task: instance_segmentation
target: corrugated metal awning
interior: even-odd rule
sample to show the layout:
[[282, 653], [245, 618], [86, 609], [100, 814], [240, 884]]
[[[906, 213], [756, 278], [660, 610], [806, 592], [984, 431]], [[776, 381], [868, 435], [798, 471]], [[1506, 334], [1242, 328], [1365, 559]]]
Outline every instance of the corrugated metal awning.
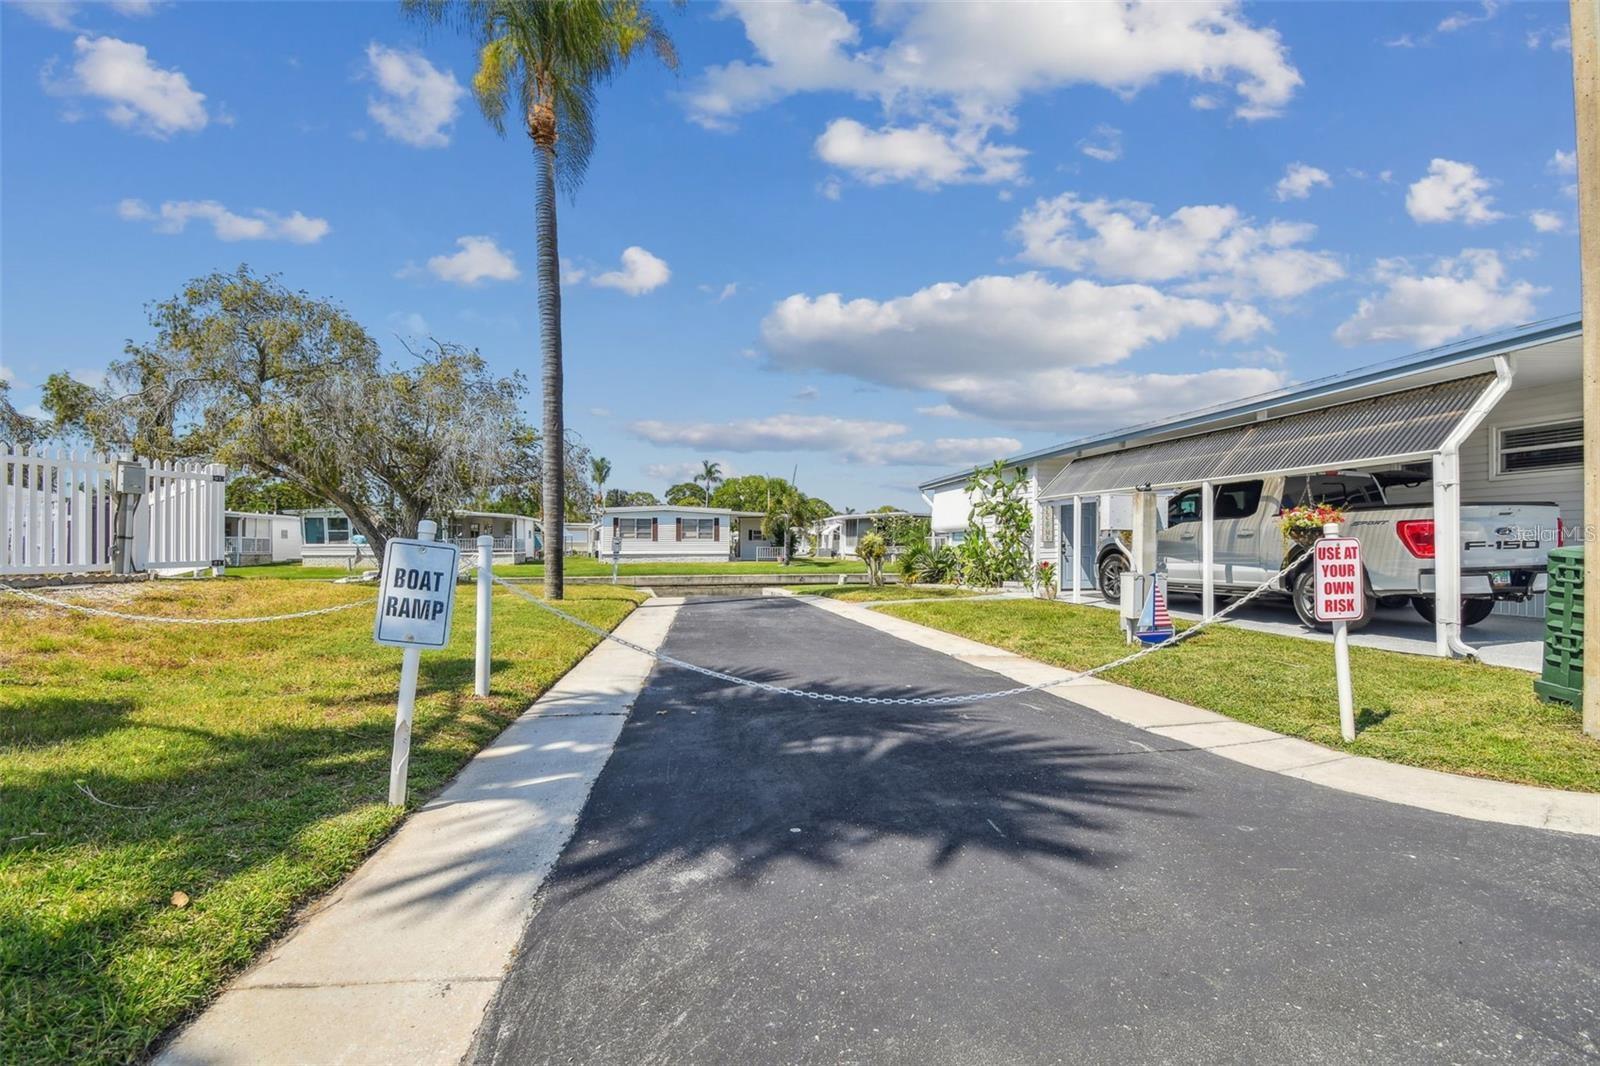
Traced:
[[1114, 452], [1074, 459], [1041, 491], [1041, 499], [1130, 489], [1138, 485], [1170, 486], [1238, 479], [1288, 471], [1328, 469], [1417, 456], [1436, 451], [1495, 376], [1487, 374], [1394, 393], [1241, 426], [1145, 445], [1133, 445]]

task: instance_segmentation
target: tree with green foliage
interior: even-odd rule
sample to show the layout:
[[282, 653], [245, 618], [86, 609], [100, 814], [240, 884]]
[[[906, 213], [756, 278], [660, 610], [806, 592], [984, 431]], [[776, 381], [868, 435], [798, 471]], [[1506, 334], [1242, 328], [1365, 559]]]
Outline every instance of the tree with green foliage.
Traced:
[[0, 443], [8, 443], [17, 447], [28, 447], [48, 436], [49, 428], [44, 421], [23, 414], [15, 408], [10, 398], [11, 382], [0, 377]]
[[540, 438], [519, 414], [524, 387], [519, 377], [497, 378], [475, 350], [434, 342], [402, 367], [385, 366], [373, 338], [338, 305], [286, 288], [276, 276], [260, 277], [244, 266], [193, 280], [177, 296], [151, 305], [148, 316], [156, 334], [149, 343], [127, 345], [126, 358], [112, 363], [104, 385], [94, 390], [58, 373], [46, 381], [45, 402], [61, 429], [84, 435], [101, 451], [127, 451], [153, 459], [204, 458], [281, 482], [342, 509], [379, 554], [389, 537], [411, 533], [422, 518], [441, 519], [468, 501], [538, 480], [541, 462]]
[[667, 503], [676, 506], [699, 506], [705, 504], [703, 489], [699, 483], [695, 481], [674, 484], [665, 490], [664, 498]]
[[[466, 33], [477, 45], [478, 65], [471, 84], [480, 109], [497, 132], [504, 135], [508, 116], [524, 128], [533, 145], [536, 164], [535, 213], [543, 385], [543, 433], [546, 440], [564, 440], [563, 357], [556, 194], [558, 184], [572, 197], [582, 182], [596, 139], [596, 91], [623, 70], [640, 49], [650, 49], [665, 66], [676, 69], [677, 57], [671, 41], [647, 5], [636, 0], [401, 0], [402, 10], [428, 24], [450, 23]], [[546, 532], [545, 596], [560, 599], [564, 590], [562, 526], [554, 522]], [[564, 514], [565, 479], [559, 451], [553, 451], [543, 473], [544, 514]]]
[[710, 506], [713, 487], [723, 480], [720, 464], [710, 460], [703, 460], [702, 465], [702, 471], [691, 480], [697, 483], [703, 483], [705, 487], [705, 506]]
[[591, 473], [595, 488], [594, 497], [596, 508], [602, 512], [604, 508], [604, 501], [605, 485], [609, 478], [612, 471], [612, 465], [608, 459], [601, 457], [592, 457], [590, 461]]
[[866, 564], [869, 583], [874, 587], [881, 587], [883, 583], [883, 565], [888, 553], [888, 544], [880, 533], [873, 531], [861, 536], [857, 542], [856, 555]]
[[[738, 511], [766, 513], [773, 498], [791, 490], [793, 486], [785, 479], [760, 475], [745, 475], [726, 479], [717, 487], [711, 497], [710, 506]], [[827, 501], [808, 496], [810, 512], [822, 517], [836, 513]]]
[[1020, 581], [1032, 588], [1034, 573], [1032, 562], [1032, 509], [1026, 495], [1028, 482], [1022, 469], [1015, 469], [1008, 478], [1003, 461], [996, 460], [992, 465], [976, 470], [965, 485], [972, 502], [965, 539], [958, 550], [963, 560], [963, 583], [995, 587], [1005, 581]]
[[326, 501], [312, 495], [299, 486], [283, 479], [247, 473], [230, 479], [225, 490], [226, 507], [230, 510], [253, 513], [277, 513], [326, 506]]
[[903, 551], [914, 546], [926, 546], [931, 537], [931, 521], [926, 517], [899, 512], [885, 513], [880, 510], [877, 514], [882, 515], [874, 520], [873, 528], [882, 535], [892, 550]]
[[774, 483], [771, 500], [763, 511], [762, 530], [763, 536], [779, 545], [782, 561], [786, 566], [791, 562], [807, 531], [828, 513], [818, 506], [819, 501], [807, 496], [797, 488], [780, 479], [771, 479]]
[[605, 505], [609, 508], [625, 507], [658, 506], [661, 502], [654, 494], [647, 491], [632, 491], [621, 489], [612, 489], [607, 492], [605, 498]]

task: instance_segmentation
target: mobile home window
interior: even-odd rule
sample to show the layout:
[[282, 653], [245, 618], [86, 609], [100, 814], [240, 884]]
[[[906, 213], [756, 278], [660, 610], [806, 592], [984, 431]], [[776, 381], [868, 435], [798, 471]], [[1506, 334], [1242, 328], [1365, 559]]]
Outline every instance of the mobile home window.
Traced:
[[322, 544], [326, 542], [326, 535], [325, 520], [321, 517], [305, 517], [303, 521], [303, 539], [305, 544], [310, 545]]
[[618, 531], [622, 539], [650, 539], [651, 531], [651, 518], [618, 518]]
[[682, 523], [682, 536], [684, 540], [712, 540], [715, 536], [716, 518], [683, 518]]
[[348, 517], [328, 517], [327, 522], [327, 543], [347, 543], [350, 537], [349, 522]]
[[1497, 469], [1500, 474], [1506, 474], [1581, 467], [1583, 462], [1582, 419], [1499, 430]]

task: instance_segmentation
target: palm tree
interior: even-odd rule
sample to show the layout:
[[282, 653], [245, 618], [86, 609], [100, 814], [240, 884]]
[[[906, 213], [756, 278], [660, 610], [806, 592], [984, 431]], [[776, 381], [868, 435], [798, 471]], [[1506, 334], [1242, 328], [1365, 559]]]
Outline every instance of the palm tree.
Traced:
[[[563, 361], [556, 207], [557, 184], [572, 197], [581, 184], [595, 141], [595, 91], [619, 73], [642, 46], [651, 50], [667, 67], [676, 69], [677, 57], [671, 41], [642, 0], [401, 0], [403, 12], [428, 24], [451, 23], [473, 38], [479, 49], [472, 87], [483, 115], [503, 136], [508, 114], [524, 125], [534, 147], [537, 174], [535, 195], [538, 295], [543, 371], [543, 436], [547, 444], [543, 467], [542, 514], [565, 515]], [[560, 599], [564, 591], [562, 525], [558, 520], [546, 532], [545, 596]]]
[[604, 488], [612, 469], [611, 464], [608, 459], [597, 457], [591, 457], [591, 475], [596, 487], [596, 501], [600, 512], [603, 516], [605, 500]]
[[711, 495], [714, 485], [719, 483], [723, 480], [720, 465], [716, 461], [704, 460], [702, 466], [702, 472], [691, 480], [697, 483], [705, 483], [706, 504], [709, 508], [711, 501]]

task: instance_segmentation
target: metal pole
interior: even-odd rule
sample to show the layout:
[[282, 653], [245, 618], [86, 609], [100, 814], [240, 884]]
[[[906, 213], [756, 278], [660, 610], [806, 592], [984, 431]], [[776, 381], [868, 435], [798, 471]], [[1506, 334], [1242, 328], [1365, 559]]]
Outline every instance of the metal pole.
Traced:
[[[420, 664], [421, 648], [404, 648], [393, 744], [388, 802], [392, 806], [405, 806], [406, 786], [409, 764], [411, 734]], [[436, 538], [437, 524], [426, 519], [418, 523], [417, 540], [431, 541]]]
[[[1336, 621], [1332, 623], [1334, 640], [1336, 680], [1340, 717], [1341, 735], [1346, 743], [1354, 742], [1356, 736], [1353, 691], [1349, 660], [1348, 625], [1347, 621]], [[1335, 537], [1340, 535], [1339, 523], [1329, 523], [1324, 526], [1324, 536]]]
[[494, 536], [481, 534], [477, 539], [478, 555], [475, 666], [475, 694], [480, 697], [489, 696], [492, 610], [492, 572]]
[[[1571, 42], [1575, 104], [1578, 205], [1582, 291], [1582, 388], [1584, 412], [1584, 491], [1583, 538], [1585, 545], [1600, 525], [1600, 165], [1595, 164], [1600, 158], [1600, 0], [1570, 0]], [[1582, 724], [1585, 733], [1600, 738], [1600, 654], [1584, 654], [1583, 665]]]
[[1202, 607], [1203, 619], [1212, 619], [1215, 609], [1214, 538], [1214, 514], [1215, 492], [1212, 482], [1204, 480], [1201, 487], [1202, 498], [1201, 515], [1201, 549]]

